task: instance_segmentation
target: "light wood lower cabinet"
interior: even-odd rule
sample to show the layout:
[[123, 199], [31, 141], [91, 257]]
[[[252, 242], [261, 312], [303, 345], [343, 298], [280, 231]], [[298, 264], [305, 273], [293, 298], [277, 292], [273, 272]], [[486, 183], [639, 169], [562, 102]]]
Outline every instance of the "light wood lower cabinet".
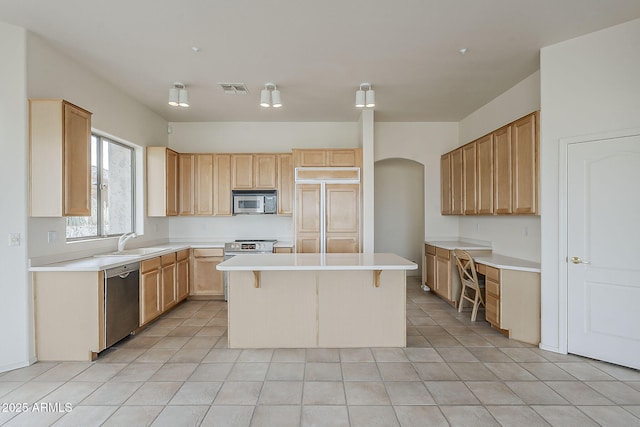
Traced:
[[274, 247], [273, 253], [293, 253], [293, 247], [289, 246], [287, 247], [277, 246], [279, 247]]
[[160, 257], [145, 260], [140, 262], [140, 281], [139, 285], [140, 291], [140, 326], [144, 325], [160, 315], [162, 312], [162, 282], [161, 278], [162, 274]]
[[190, 287], [190, 296], [195, 297], [203, 297], [224, 298], [224, 277], [223, 272], [217, 270], [216, 266], [224, 260], [224, 250], [220, 248], [204, 248], [200, 249], [193, 249], [193, 254]]
[[424, 282], [432, 291], [436, 291], [435, 271], [436, 261], [436, 247], [429, 245], [425, 245], [425, 251], [424, 274]]
[[191, 252], [187, 249], [176, 253], [176, 291], [177, 301], [179, 302], [187, 298], [189, 294], [189, 252]]
[[164, 255], [161, 257], [162, 283], [162, 310], [163, 312], [174, 306], [177, 302], [176, 281], [176, 253]]

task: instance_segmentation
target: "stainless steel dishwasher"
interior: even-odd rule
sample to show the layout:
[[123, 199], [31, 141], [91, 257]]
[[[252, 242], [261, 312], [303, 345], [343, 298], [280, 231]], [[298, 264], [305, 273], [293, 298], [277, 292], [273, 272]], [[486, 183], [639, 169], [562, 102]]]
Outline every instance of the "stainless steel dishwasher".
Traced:
[[105, 331], [105, 343], [107, 348], [124, 338], [139, 327], [139, 262], [135, 262], [105, 270], [104, 297], [104, 307], [105, 319], [104, 323]]

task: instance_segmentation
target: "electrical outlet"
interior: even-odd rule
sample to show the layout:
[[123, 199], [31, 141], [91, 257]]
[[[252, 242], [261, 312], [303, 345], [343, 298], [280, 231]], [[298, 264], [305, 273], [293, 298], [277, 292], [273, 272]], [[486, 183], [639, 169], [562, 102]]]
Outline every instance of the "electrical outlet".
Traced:
[[57, 239], [57, 232], [55, 231], [48, 231], [47, 236], [48, 243], [51, 243], [56, 241]]
[[524, 227], [524, 236], [527, 237], [528, 237], [528, 227]]
[[21, 242], [21, 237], [20, 233], [10, 233], [9, 236], [9, 246], [20, 246]]

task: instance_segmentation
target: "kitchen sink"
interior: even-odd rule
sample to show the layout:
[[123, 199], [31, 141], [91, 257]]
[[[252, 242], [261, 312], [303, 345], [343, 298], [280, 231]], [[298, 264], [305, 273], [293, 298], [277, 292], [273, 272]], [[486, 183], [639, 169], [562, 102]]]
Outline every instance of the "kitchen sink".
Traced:
[[167, 250], [167, 248], [161, 247], [147, 247], [145, 248], [141, 248], [127, 249], [120, 251], [116, 251], [103, 254], [95, 255], [97, 257], [108, 257], [119, 256], [126, 257], [146, 255]]

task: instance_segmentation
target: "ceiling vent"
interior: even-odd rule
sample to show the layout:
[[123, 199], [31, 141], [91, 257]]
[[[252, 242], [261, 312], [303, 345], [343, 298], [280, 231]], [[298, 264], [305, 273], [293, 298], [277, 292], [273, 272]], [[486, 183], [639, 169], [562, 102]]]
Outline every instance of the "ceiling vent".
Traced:
[[243, 95], [248, 93], [248, 91], [246, 85], [242, 83], [218, 83], [224, 92], [224, 93], [231, 94], [241, 94]]

